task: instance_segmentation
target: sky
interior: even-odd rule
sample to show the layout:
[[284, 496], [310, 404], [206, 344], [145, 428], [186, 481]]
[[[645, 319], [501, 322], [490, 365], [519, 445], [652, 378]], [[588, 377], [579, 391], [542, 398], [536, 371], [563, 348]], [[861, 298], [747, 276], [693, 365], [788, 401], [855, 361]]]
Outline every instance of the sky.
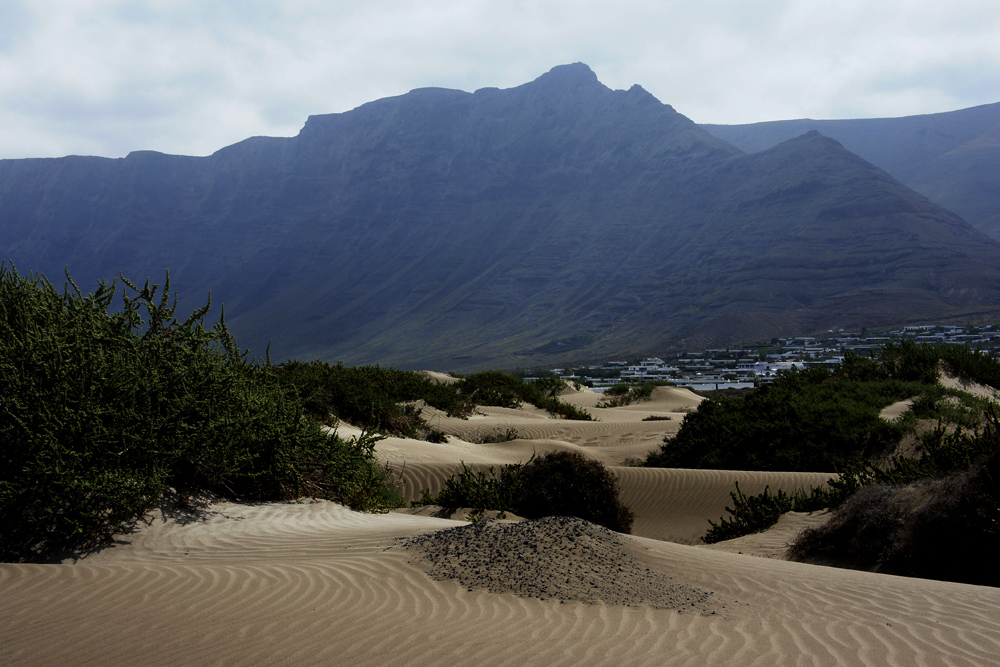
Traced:
[[946, 111], [1000, 101], [1000, 12], [996, 0], [669, 0], [370, 0], [349, 3], [338, 0], [0, 0], [0, 158], [51, 157], [73, 154], [121, 157], [134, 150], [155, 150], [173, 154], [205, 155], [250, 136], [295, 136], [309, 115], [346, 111], [373, 100], [432, 85], [469, 91], [484, 87], [511, 87], [533, 80], [556, 65], [584, 61], [610, 89], [626, 89], [635, 83], [698, 123], [744, 123], [778, 119], [893, 117]]

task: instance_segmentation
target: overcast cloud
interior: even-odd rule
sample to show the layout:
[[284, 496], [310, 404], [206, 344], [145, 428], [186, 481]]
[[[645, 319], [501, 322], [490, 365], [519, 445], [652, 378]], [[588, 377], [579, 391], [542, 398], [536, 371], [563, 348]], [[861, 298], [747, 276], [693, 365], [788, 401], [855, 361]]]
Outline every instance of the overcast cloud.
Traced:
[[471, 90], [486, 86], [511, 87], [531, 80], [558, 64], [586, 62], [609, 88], [626, 88], [637, 83], [696, 122], [737, 123], [793, 118], [859, 118], [932, 113], [1000, 101], [1000, 14], [995, 0], [701, 0], [619, 0], [614, 3], [583, 0], [373, 0], [347, 3], [334, 0], [144, 0], [0, 0], [0, 158], [86, 154], [116, 157], [141, 149], [202, 156], [252, 135], [294, 136], [309, 115], [345, 111], [369, 101], [429, 85]]

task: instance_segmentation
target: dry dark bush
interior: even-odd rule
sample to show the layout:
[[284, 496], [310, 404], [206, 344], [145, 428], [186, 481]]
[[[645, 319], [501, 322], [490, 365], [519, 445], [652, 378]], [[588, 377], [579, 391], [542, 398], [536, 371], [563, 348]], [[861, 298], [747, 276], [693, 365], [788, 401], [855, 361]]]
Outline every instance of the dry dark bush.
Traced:
[[621, 502], [616, 477], [599, 462], [587, 458], [576, 452], [553, 452], [530, 460], [524, 464], [513, 464], [476, 471], [463, 464], [463, 471], [446, 481], [444, 489], [435, 497], [425, 490], [420, 504], [434, 504], [453, 510], [464, 507], [474, 509], [473, 516], [481, 516], [485, 510], [510, 512], [526, 518], [540, 518], [546, 516], [572, 516], [584, 519], [622, 533], [630, 533], [634, 517], [630, 509]]
[[554, 515], [575, 516], [602, 525], [618, 532], [630, 533], [635, 515], [620, 500], [617, 478], [599, 462], [587, 458], [576, 452], [553, 452], [534, 459], [524, 466], [518, 478], [515, 492], [517, 513], [527, 518], [537, 518]]
[[901, 575], [997, 586], [1000, 582], [995, 560], [1000, 541], [1000, 505], [996, 480], [1000, 479], [998, 458], [994, 457], [983, 466], [943, 477], [899, 486], [875, 485], [861, 489], [836, 511], [827, 524], [803, 532], [791, 546], [789, 555], [793, 560]]

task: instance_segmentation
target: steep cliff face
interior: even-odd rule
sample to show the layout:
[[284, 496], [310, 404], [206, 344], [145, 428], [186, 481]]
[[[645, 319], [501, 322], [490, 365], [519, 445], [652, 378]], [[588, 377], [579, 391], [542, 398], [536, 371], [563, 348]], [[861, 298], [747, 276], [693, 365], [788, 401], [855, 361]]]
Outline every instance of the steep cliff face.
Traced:
[[461, 91], [425, 89], [370, 103], [346, 113], [310, 117], [296, 138], [250, 138], [203, 159], [136, 152], [121, 160], [73, 157], [54, 160], [0, 161], [0, 253], [23, 270], [41, 270], [58, 279], [67, 264], [81, 285], [118, 275], [159, 278], [169, 268], [173, 285], [194, 308], [210, 289], [240, 341], [259, 353], [270, 340], [274, 359], [297, 357], [455, 369], [530, 364], [699, 343], [721, 343], [832, 326], [865, 325], [1000, 311], [1000, 246], [828, 138], [812, 133], [751, 156], [711, 135], [639, 87], [612, 92], [583, 64], [558, 67], [531, 83], [507, 90]]

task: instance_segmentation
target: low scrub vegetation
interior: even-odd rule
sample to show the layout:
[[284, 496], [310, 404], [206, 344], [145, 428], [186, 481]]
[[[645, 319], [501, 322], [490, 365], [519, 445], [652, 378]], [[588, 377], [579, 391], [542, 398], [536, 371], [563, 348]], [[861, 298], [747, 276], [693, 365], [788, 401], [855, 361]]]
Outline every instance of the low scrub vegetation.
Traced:
[[469, 442], [477, 444], [492, 444], [513, 441], [520, 437], [516, 428], [510, 426], [506, 427], [499, 426], [491, 429], [479, 429], [467, 437]]
[[873, 483], [864, 485], [847, 499], [826, 524], [803, 532], [792, 545], [788, 554], [795, 560], [896, 574], [993, 586], [1000, 585], [994, 559], [1000, 543], [1000, 454], [995, 426], [971, 438], [978, 441], [991, 440], [992, 453], [974, 459], [968, 468], [955, 470], [947, 474], [902, 484]]
[[1000, 585], [994, 559], [1000, 544], [1000, 441], [996, 417], [991, 413], [990, 421], [981, 432], [944, 435], [939, 447], [918, 459], [898, 459], [889, 470], [868, 470], [851, 475], [849, 485], [854, 490], [826, 524], [803, 532], [791, 546], [790, 555], [795, 560], [896, 574], [995, 586]]
[[812, 511], [827, 507], [827, 497], [825, 489], [815, 487], [809, 495], [800, 490], [790, 495], [781, 490], [776, 494], [772, 494], [767, 486], [761, 494], [748, 496], [741, 491], [737, 481], [735, 491], [730, 493], [733, 503], [732, 507], [726, 507], [726, 511], [732, 516], [728, 518], [722, 517], [718, 524], [710, 520], [710, 528], [702, 539], [706, 543], [713, 543], [736, 538], [749, 534], [764, 531], [776, 523], [782, 514], [791, 511]]
[[559, 400], [555, 396], [566, 384], [560, 379], [543, 379], [528, 383], [515, 376], [498, 371], [486, 371], [469, 375], [452, 384], [438, 383], [417, 372], [381, 368], [377, 366], [348, 367], [316, 361], [308, 363], [292, 361], [280, 365], [279, 379], [301, 399], [308, 414], [327, 424], [341, 419], [356, 426], [392, 435], [415, 438], [441, 438], [428, 426], [415, 402], [421, 401], [454, 417], [467, 417], [479, 406], [517, 407], [526, 401], [563, 418], [588, 420], [592, 417], [586, 411]]
[[596, 405], [599, 408], [606, 408], [623, 407], [637, 402], [650, 400], [654, 388], [657, 384], [652, 382], [649, 382], [638, 385], [631, 385], [622, 383], [614, 385], [606, 389], [604, 393], [605, 399]]
[[592, 416], [585, 410], [572, 405], [558, 399], [558, 393], [566, 387], [565, 381], [557, 378], [542, 378], [531, 381], [525, 381], [514, 375], [500, 371], [484, 371], [463, 377], [459, 382], [452, 385], [459, 395], [475, 405], [515, 408], [524, 403], [529, 403], [554, 415], [573, 420], [593, 420]]
[[224, 318], [208, 329], [204, 325], [208, 304], [182, 321], [175, 318], [176, 303], [169, 300], [169, 284], [137, 286], [125, 279], [120, 307], [112, 308], [118, 284], [101, 283], [93, 294], [85, 294], [70, 280], [61, 292], [42, 276], [20, 276], [13, 268], [0, 266], [0, 560], [29, 560], [57, 550], [87, 550], [141, 516], [172, 487], [183, 497], [207, 492], [236, 500], [275, 500], [311, 496], [339, 501], [360, 509], [387, 509], [401, 501], [389, 471], [375, 461], [371, 436], [348, 442], [323, 433], [316, 422], [302, 419], [302, 404], [268, 364], [249, 363], [225, 327]]
[[416, 372], [385, 369], [375, 366], [349, 367], [317, 361], [308, 363], [293, 361], [279, 365], [278, 374], [280, 381], [296, 395], [309, 415], [322, 422], [332, 423], [336, 420], [342, 420], [359, 427], [402, 437], [428, 437], [431, 431], [414, 402], [422, 401], [453, 416], [466, 417], [476, 408], [464, 395], [454, 389], [454, 385], [439, 384]]
[[425, 491], [421, 503], [438, 505], [453, 511], [460, 508], [471, 508], [474, 519], [487, 510], [496, 510], [503, 513], [510, 512], [526, 518], [536, 518], [555, 515], [575, 516], [623, 533], [631, 532], [633, 513], [620, 501], [617, 480], [601, 463], [587, 458], [576, 452], [553, 452], [540, 457], [534, 457], [526, 463], [501, 466], [498, 470], [492, 467], [487, 471], [475, 471], [464, 465], [461, 473], [447, 480], [444, 489], [435, 497]]
[[[838, 369], [812, 368], [785, 373], [775, 381], [738, 398], [711, 398], [702, 402], [696, 412], [687, 415], [676, 436], [666, 438], [661, 448], [648, 456], [645, 464], [655, 467], [713, 468], [718, 469], [837, 472], [864, 461], [889, 456], [904, 435], [913, 432], [915, 418], [957, 420], [957, 411], [965, 414], [963, 425], [969, 427], [981, 419], [982, 405], [961, 392], [947, 390], [936, 383], [941, 365], [962, 376], [985, 384], [1000, 380], [1000, 364], [994, 359], [959, 346], [924, 347], [909, 343], [887, 345], [876, 357], [866, 358], [849, 354]], [[888, 422], [879, 417], [882, 408], [906, 398], [917, 398], [907, 420]], [[952, 405], [954, 414], [946, 414]]]
[[[785, 512], [831, 508], [835, 510], [828, 524], [804, 532], [791, 547], [790, 555], [797, 560], [901, 574], [1000, 586], [990, 556], [1000, 545], [1000, 427], [993, 404], [960, 391], [945, 389], [936, 382], [940, 368], [984, 384], [1000, 379], [998, 360], [958, 347], [922, 347], [906, 344], [888, 346], [875, 358], [849, 357], [841, 369], [829, 374], [792, 373], [778, 380], [776, 392], [758, 392], [768, 399], [741, 406], [709, 406], [710, 418], [700, 422], [693, 416], [697, 436], [707, 443], [714, 432], [719, 440], [750, 445], [755, 451], [779, 451], [774, 445], [735, 438], [725, 430], [746, 416], [743, 411], [752, 404], [775, 416], [781, 412], [767, 402], [782, 397], [787, 400], [789, 387], [797, 387], [812, 400], [826, 395], [810, 387], [818, 382], [840, 389], [845, 395], [887, 397], [887, 388], [900, 387], [915, 399], [908, 414], [895, 425], [917, 438], [916, 454], [906, 456], [871, 448], [872, 434], [861, 428], [840, 452], [853, 453], [840, 459], [839, 473], [824, 486], [793, 494], [765, 492], [748, 497], [736, 485], [729, 517], [713, 523], [703, 540], [713, 543], [769, 528]], [[826, 408], [848, 423], [849, 428], [828, 424], [831, 432], [851, 433], [856, 424], [849, 411], [838, 411], [843, 397], [833, 397]], [[937, 427], [914, 435], [916, 420], [937, 420]], [[813, 413], [792, 405], [788, 410], [799, 419]], [[869, 401], [871, 413], [885, 398]], [[804, 441], [800, 447], [810, 453], [814, 443]], [[813, 431], [809, 426], [797, 430], [803, 436]], [[884, 426], [875, 423], [875, 433], [884, 433]], [[725, 413], [728, 407], [740, 418]]]
[[896, 401], [918, 394], [924, 388], [920, 383], [895, 380], [858, 381], [821, 368], [786, 373], [776, 381], [740, 398], [717, 398], [704, 400], [696, 411], [686, 416], [676, 436], [667, 438], [661, 449], [647, 456], [647, 465], [658, 467], [707, 468], [739, 470], [836, 471], [849, 463], [889, 452], [905, 433], [905, 425], [887, 422], [879, 418], [880, 410]]

